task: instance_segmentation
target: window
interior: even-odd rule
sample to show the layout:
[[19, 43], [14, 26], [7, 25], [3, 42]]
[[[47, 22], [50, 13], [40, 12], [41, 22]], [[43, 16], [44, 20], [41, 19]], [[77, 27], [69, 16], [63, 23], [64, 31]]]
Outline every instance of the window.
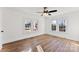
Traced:
[[66, 31], [65, 20], [59, 20], [59, 31], [65, 32]]
[[53, 20], [52, 23], [51, 27], [53, 31], [56, 31], [56, 20]]
[[60, 19], [56, 20], [52, 20], [52, 22], [51, 27], [52, 31], [56, 31], [56, 30], [61, 32], [65, 32], [66, 31], [66, 27], [65, 23], [66, 23], [64, 19]]

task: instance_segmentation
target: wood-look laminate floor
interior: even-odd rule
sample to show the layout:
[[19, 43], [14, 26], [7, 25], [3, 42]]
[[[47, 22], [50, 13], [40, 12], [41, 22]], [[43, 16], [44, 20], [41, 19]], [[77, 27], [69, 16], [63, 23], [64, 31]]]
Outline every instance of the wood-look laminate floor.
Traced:
[[1, 52], [26, 52], [30, 49], [32, 49], [33, 52], [37, 52], [36, 46], [39, 45], [41, 45], [45, 53], [46, 52], [78, 52], [79, 50], [79, 42], [67, 39], [58, 37], [45, 34], [43, 35], [42, 35], [30, 38], [22, 40], [19, 41], [6, 44], [4, 44], [2, 49]]

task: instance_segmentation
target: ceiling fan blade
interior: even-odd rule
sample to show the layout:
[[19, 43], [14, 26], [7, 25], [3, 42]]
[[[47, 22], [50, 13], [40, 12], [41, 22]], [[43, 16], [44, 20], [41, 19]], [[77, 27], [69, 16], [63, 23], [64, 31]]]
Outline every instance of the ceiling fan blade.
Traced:
[[47, 14], [50, 16], [52, 14]]
[[35, 12], [38, 13], [44, 13], [42, 12]]
[[50, 10], [52, 11], [48, 11], [48, 13], [57, 12], [57, 10]]

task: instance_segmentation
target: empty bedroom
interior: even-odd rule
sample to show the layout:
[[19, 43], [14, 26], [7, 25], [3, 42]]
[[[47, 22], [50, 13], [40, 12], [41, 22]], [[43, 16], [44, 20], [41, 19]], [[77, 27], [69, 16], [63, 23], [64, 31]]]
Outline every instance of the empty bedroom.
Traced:
[[0, 52], [79, 52], [79, 7], [0, 7]]

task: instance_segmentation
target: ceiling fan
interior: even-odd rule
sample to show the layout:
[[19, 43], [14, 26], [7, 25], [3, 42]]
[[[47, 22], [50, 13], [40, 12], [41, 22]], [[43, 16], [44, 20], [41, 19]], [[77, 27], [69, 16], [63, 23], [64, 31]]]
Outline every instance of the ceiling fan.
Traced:
[[57, 12], [57, 10], [50, 10], [49, 12], [48, 7], [43, 7], [43, 12], [36, 12], [38, 13], [42, 13], [41, 16], [45, 16], [49, 15], [50, 17], [51, 13]]

